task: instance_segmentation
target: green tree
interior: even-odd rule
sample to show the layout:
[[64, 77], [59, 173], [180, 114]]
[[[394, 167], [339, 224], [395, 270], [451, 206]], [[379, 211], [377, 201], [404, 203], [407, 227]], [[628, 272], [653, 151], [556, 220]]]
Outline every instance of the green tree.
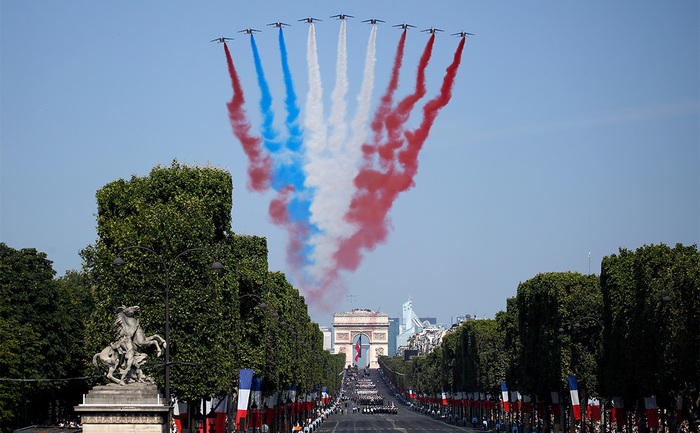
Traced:
[[[518, 334], [520, 347], [517, 376], [517, 382], [522, 392], [546, 397], [550, 391], [566, 389], [567, 375], [577, 375], [581, 391], [584, 395], [597, 392], [598, 361], [602, 352], [601, 337], [602, 298], [598, 276], [567, 272], [541, 274], [519, 285], [516, 298], [518, 313]], [[559, 329], [565, 330], [560, 335]]]
[[[222, 262], [226, 269], [252, 269], [266, 268], [266, 251], [237, 251], [239, 238], [232, 234], [230, 226], [232, 183], [230, 173], [211, 167], [192, 167], [174, 162], [168, 167], [156, 166], [147, 177], [132, 177], [130, 181], [118, 180], [110, 183], [97, 192], [97, 243], [81, 252], [95, 287], [95, 308], [87, 330], [87, 345], [93, 353], [97, 353], [116, 337], [112, 328], [114, 310], [121, 305], [137, 305], [141, 306], [140, 321], [146, 333], [164, 335], [166, 287], [169, 299], [170, 319], [171, 392], [181, 400], [186, 401], [230, 393], [237, 381], [237, 356], [232, 356], [232, 349], [240, 346], [239, 318], [238, 275], [232, 271], [219, 275], [209, 269], [215, 258]], [[164, 379], [163, 368], [152, 355], [145, 370], [154, 376], [162, 389]], [[261, 261], [256, 267], [239, 259], [252, 256]], [[113, 261], [119, 256], [126, 262], [123, 267], [114, 266]]]
[[85, 382], [47, 379], [65, 379], [82, 375], [83, 333], [84, 320], [91, 306], [89, 288], [83, 275], [72, 272], [58, 280], [54, 280], [55, 272], [45, 254], [33, 249], [16, 250], [0, 242], [0, 377], [15, 379], [43, 379], [30, 382], [0, 381], [0, 431], [7, 431], [10, 427], [52, 421], [72, 415], [72, 406], [79, 403], [79, 399], [85, 388]]
[[[628, 403], [650, 395], [656, 395], [659, 404], [665, 407], [674, 407], [676, 395], [681, 392], [690, 410], [697, 413], [700, 396], [700, 291], [700, 256], [696, 245], [690, 246], [676, 245], [674, 249], [662, 244], [639, 247], [635, 252], [620, 248], [619, 253], [604, 258], [601, 267], [601, 285], [605, 302], [604, 319], [606, 331], [605, 339], [603, 381], [608, 396], [622, 396]], [[641, 376], [646, 380], [634, 380]]]

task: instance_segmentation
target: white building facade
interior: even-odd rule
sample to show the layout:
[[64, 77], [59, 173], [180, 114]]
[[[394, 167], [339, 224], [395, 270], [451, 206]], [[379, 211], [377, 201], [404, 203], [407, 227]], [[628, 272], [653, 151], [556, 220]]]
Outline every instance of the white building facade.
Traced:
[[379, 368], [378, 357], [388, 354], [388, 336], [389, 324], [388, 313], [380, 313], [365, 309], [355, 309], [350, 312], [335, 313], [333, 323], [334, 345], [335, 353], [346, 353], [346, 367], [356, 365], [360, 368]]

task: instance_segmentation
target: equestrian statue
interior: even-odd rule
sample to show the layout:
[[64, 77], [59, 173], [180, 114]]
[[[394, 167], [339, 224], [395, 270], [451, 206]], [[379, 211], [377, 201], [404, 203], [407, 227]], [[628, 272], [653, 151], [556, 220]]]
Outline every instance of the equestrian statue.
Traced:
[[[138, 320], [134, 316], [139, 310], [138, 306], [127, 307], [123, 305], [116, 309], [114, 326], [118, 333], [118, 339], [93, 356], [93, 364], [99, 369], [97, 359], [101, 360], [108, 368], [107, 378], [120, 385], [137, 382], [146, 383], [154, 383], [154, 379], [144, 374], [141, 369], [145, 362], [148, 355], [139, 350], [155, 346], [158, 358], [161, 354], [160, 342], [165, 349], [166, 345], [165, 340], [156, 334], [146, 337], [144, 332]], [[120, 378], [113, 376], [118, 370]]]

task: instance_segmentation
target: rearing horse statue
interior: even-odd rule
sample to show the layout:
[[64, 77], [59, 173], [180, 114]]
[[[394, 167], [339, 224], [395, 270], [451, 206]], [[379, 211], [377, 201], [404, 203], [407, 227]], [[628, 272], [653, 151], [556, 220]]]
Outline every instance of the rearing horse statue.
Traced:
[[[93, 357], [93, 364], [97, 367], [98, 358], [109, 368], [107, 378], [121, 385], [133, 382], [153, 382], [153, 378], [144, 375], [140, 368], [145, 362], [147, 355], [140, 352], [140, 349], [146, 349], [151, 346], [155, 346], [158, 358], [161, 354], [161, 348], [157, 342], [160, 341], [164, 349], [166, 345], [165, 340], [156, 334], [146, 337], [144, 332], [135, 316], [141, 309], [137, 306], [127, 307], [123, 305], [116, 309], [114, 326], [118, 332], [118, 340], [112, 343]], [[113, 374], [118, 368], [122, 378], [117, 379]]]

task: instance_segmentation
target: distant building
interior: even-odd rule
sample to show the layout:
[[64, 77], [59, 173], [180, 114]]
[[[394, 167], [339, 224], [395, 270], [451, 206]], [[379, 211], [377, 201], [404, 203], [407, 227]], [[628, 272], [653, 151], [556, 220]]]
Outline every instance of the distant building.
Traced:
[[366, 309], [354, 309], [350, 312], [334, 313], [333, 330], [335, 353], [346, 353], [346, 367], [353, 365], [360, 367], [379, 368], [378, 357], [388, 354], [388, 340], [389, 321], [387, 313], [381, 313]]
[[396, 356], [397, 350], [397, 338], [399, 334], [400, 324], [400, 318], [396, 317], [389, 317], [388, 344], [388, 356]]
[[323, 350], [327, 350], [331, 353], [335, 353], [333, 351], [332, 332], [329, 326], [319, 326], [320, 329], [323, 334]]
[[426, 322], [430, 325], [434, 326], [437, 325], [437, 319], [434, 317], [425, 317], [423, 318], [419, 318], [420, 322], [424, 324], [424, 328]]
[[402, 308], [403, 312], [402, 317], [402, 321], [397, 339], [397, 348], [408, 344], [408, 341], [412, 334], [423, 329], [423, 324], [414, 312], [412, 308], [412, 300], [410, 297], [409, 300], [403, 304]]

